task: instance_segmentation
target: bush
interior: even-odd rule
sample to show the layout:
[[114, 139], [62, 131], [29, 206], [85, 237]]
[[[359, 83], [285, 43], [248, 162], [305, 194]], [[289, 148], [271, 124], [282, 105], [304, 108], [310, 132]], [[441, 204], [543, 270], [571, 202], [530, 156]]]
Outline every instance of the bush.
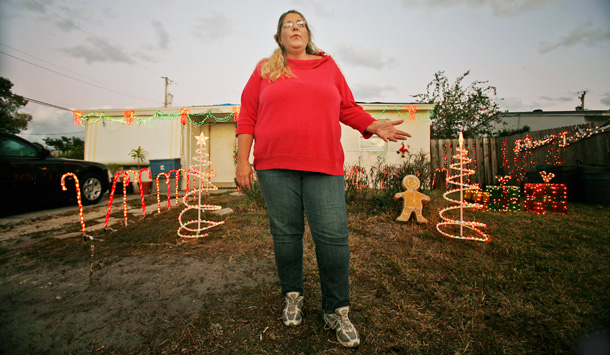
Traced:
[[394, 165], [387, 163], [383, 158], [378, 158], [375, 164], [367, 171], [358, 163], [345, 169], [346, 185], [346, 198], [347, 202], [358, 210], [371, 209], [370, 213], [381, 214], [389, 213], [394, 214], [399, 213], [403, 205], [394, 200], [394, 195], [399, 192], [403, 191], [401, 184], [403, 178], [407, 175], [415, 175], [420, 179], [421, 185], [420, 190], [427, 190], [431, 188], [432, 172], [431, 164], [426, 153], [422, 151], [418, 153], [408, 155], [402, 163]]

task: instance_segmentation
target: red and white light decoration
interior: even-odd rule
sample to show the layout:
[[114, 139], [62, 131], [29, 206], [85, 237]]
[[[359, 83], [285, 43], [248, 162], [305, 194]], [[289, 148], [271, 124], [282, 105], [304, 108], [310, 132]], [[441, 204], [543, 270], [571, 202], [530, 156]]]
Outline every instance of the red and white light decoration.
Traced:
[[121, 171], [114, 176], [112, 187], [109, 198], [109, 202], [105, 219], [104, 227], [107, 228], [108, 226], [109, 218], [111, 211], [113, 200], [117, 182], [120, 177], [123, 177], [122, 183], [123, 187], [123, 204], [124, 220], [124, 224], [127, 225], [127, 186], [130, 182], [130, 178], [129, 173], [125, 171]]
[[[195, 137], [197, 140], [197, 145], [201, 147], [195, 151], [199, 154], [192, 159], [200, 163], [192, 166], [187, 170], [187, 184], [189, 176], [193, 177], [195, 182], [197, 182], [197, 187], [190, 191], [188, 189], [183, 197], [183, 202], [187, 207], [180, 213], [179, 218], [180, 228], [176, 231], [179, 237], [192, 239], [205, 237], [209, 234], [206, 231], [214, 227], [224, 224], [224, 221], [211, 221], [203, 219], [202, 214], [207, 211], [220, 210], [222, 206], [207, 204], [202, 204], [202, 193], [219, 189], [209, 179], [216, 176], [215, 171], [208, 168], [212, 163], [205, 158], [210, 157], [205, 148], [207, 137], [203, 133]], [[195, 210], [198, 218], [183, 222], [183, 218], [187, 212]], [[188, 204], [190, 196], [194, 199], [195, 204]]]
[[85, 224], [83, 210], [82, 201], [79, 182], [78, 177], [74, 174], [70, 172], [63, 174], [61, 178], [61, 182], [62, 190], [66, 192], [67, 188], [65, 182], [66, 177], [70, 177], [74, 178], [77, 197], [77, 201], [79, 209], [79, 213], [81, 228], [82, 228], [83, 238], [87, 238], [85, 227]]
[[550, 180], [554, 177], [554, 174], [541, 171], [540, 173], [545, 183], [528, 183], [524, 185], [524, 192], [525, 196], [524, 211], [539, 214], [545, 214], [548, 212], [562, 214], [567, 213], [567, 186], [564, 184], [549, 184]]
[[73, 111], [72, 112], [74, 119], [74, 124], [77, 125], [83, 125], [82, 118], [83, 112], [81, 111], [75, 111], [77, 110]]
[[[464, 209], [481, 209], [483, 206], [477, 203], [469, 203], [464, 201], [464, 190], [479, 190], [478, 186], [474, 185], [470, 185], [464, 182], [464, 177], [474, 174], [474, 170], [465, 167], [472, 161], [468, 157], [468, 151], [463, 148], [464, 139], [460, 131], [459, 140], [459, 148], [457, 148], [457, 153], [454, 157], [456, 162], [450, 165], [451, 169], [459, 174], [447, 177], [448, 184], [458, 185], [458, 188], [447, 191], [442, 196], [447, 200], [457, 204], [457, 206], [451, 206], [443, 209], [439, 212], [439, 216], [444, 220], [436, 225], [437, 230], [442, 234], [451, 238], [478, 241], [489, 241], [489, 237], [482, 231], [478, 228], [486, 227], [485, 223], [464, 221], [463, 213]], [[452, 210], [459, 210], [460, 216], [459, 220], [446, 217], [444, 213]], [[459, 226], [459, 235], [444, 231], [442, 227], [448, 226]], [[459, 192], [459, 200], [450, 198], [448, 195]], [[471, 231], [467, 236], [464, 232], [464, 228]]]

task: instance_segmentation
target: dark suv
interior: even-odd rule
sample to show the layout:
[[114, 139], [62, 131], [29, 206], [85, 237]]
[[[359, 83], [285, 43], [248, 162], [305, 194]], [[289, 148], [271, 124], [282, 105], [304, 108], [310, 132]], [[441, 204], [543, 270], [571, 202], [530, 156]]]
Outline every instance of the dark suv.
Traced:
[[78, 177], [83, 204], [94, 204], [100, 201], [109, 186], [109, 176], [107, 166], [100, 163], [71, 159], [59, 158], [51, 156], [50, 151], [15, 135], [0, 132], [0, 213], [10, 213], [14, 208], [35, 207], [72, 199], [76, 203], [76, 191], [73, 178], [69, 177], [65, 179], [67, 190], [62, 192], [61, 177], [67, 172], [72, 172]]

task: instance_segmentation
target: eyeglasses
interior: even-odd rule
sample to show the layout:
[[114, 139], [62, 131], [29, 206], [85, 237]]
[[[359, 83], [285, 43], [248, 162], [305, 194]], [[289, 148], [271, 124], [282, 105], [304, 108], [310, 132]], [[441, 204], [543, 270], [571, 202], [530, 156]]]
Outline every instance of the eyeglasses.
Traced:
[[[295, 23], [289, 21], [289, 22], [284, 23], [282, 27], [285, 28], [290, 28], [294, 27]], [[299, 21], [297, 21], [296, 24], [299, 27], [304, 27], [306, 26], [306, 22], [301, 20]]]

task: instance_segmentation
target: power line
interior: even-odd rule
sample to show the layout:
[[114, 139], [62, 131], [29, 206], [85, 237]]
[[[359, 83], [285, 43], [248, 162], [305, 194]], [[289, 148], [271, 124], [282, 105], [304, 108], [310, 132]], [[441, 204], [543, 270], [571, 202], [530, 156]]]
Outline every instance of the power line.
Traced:
[[31, 102], [45, 106], [67, 111], [72, 112], [72, 110], [59, 106], [41, 101], [38, 100], [25, 97], [23, 98], [27, 99], [30, 103]]
[[120, 92], [115, 90], [106, 88], [74, 77], [70, 76], [48, 68], [42, 66], [12, 55], [4, 52], [0, 50], [0, 53], [21, 61], [26, 63], [37, 67], [54, 73], [76, 81], [92, 86], [96, 87], [100, 89], [119, 94], [142, 100], [152, 102], [158, 105], [157, 101], [150, 100], [132, 95], [124, 92]]
[[[86, 76], [76, 72], [70, 69], [60, 66], [41, 58], [39, 58], [31, 54], [25, 52], [1, 42], [0, 41], [0, 45], [8, 48], [12, 50], [20, 53], [35, 59], [42, 62], [63, 70], [74, 74], [87, 79], [94, 81], [98, 81], [97, 79]], [[108, 85], [107, 83], [103, 83], [101, 84]]]

